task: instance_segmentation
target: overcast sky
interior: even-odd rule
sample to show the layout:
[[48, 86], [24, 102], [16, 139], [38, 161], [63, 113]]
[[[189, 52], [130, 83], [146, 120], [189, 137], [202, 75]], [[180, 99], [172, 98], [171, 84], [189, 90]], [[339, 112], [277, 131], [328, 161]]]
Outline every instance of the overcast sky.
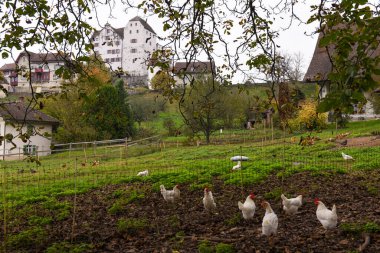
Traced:
[[[289, 29], [282, 30], [287, 26], [288, 28], [289, 20], [284, 14], [283, 18], [277, 17], [274, 24], [276, 29], [278, 29], [280, 36], [276, 42], [281, 47], [279, 51], [290, 54], [300, 53], [303, 57], [303, 71], [305, 73], [312, 57], [318, 36], [312, 32], [318, 27], [316, 23], [306, 25], [296, 21], [292, 25]], [[167, 35], [162, 32], [162, 22], [158, 17], [144, 15], [143, 10], [129, 9], [125, 10], [125, 6], [121, 5], [117, 5], [111, 10], [112, 15], [109, 15], [110, 11], [106, 11], [103, 6], [102, 11], [98, 11], [98, 16], [101, 26], [108, 22], [115, 28], [125, 27], [128, 21], [135, 16], [139, 16], [146, 20], [160, 37]], [[310, 5], [320, 2], [316, 0], [307, 0], [307, 4], [299, 3], [295, 6], [294, 11], [305, 23], [310, 16]], [[281, 0], [266, 0], [265, 3], [272, 4], [278, 3]], [[98, 28], [100, 27], [95, 21], [93, 25]], [[240, 81], [238, 77], [235, 81]]]
[[[313, 24], [306, 25], [296, 22], [287, 30], [282, 31], [282, 27], [286, 27], [288, 23], [286, 19], [277, 18], [275, 22], [275, 27], [280, 31], [280, 36], [277, 41], [277, 44], [281, 46], [280, 51], [290, 54], [301, 52], [303, 59], [303, 70], [306, 71], [314, 51], [317, 38], [317, 35], [311, 35], [317, 25]], [[92, 19], [92, 24], [96, 29], [100, 28], [99, 23], [102, 26], [108, 22], [115, 28], [125, 27], [128, 21], [132, 18], [138, 15], [147, 21], [159, 36], [164, 37], [165, 35], [162, 31], [162, 22], [156, 17], [144, 15], [143, 11], [134, 9], [130, 9], [126, 10], [124, 5], [119, 4], [112, 7], [112, 10], [103, 6], [97, 8], [97, 12], [99, 24]], [[297, 4], [295, 10], [298, 16], [305, 21], [310, 15], [310, 10], [309, 5], [316, 2], [315, 0], [308, 0], [308, 5], [302, 4]], [[12, 62], [10, 59], [6, 60], [0, 59], [0, 65]], [[277, 0], [267, 0], [270, 1], [279, 1]]]

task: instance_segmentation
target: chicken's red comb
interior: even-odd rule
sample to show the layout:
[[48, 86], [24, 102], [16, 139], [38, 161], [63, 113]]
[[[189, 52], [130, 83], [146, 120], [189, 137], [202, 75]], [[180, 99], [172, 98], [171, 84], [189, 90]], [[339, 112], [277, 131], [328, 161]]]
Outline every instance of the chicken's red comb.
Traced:
[[319, 198], [315, 198], [314, 201], [315, 204], [318, 204], [319, 200]]

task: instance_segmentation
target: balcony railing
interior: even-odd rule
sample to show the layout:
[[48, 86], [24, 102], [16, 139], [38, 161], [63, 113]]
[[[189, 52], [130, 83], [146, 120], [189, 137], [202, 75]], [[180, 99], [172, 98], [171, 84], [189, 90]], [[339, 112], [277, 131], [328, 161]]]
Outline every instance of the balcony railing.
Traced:
[[32, 83], [41, 83], [48, 82], [51, 80], [47, 79], [36, 79], [32, 78], [31, 82], [32, 80]]

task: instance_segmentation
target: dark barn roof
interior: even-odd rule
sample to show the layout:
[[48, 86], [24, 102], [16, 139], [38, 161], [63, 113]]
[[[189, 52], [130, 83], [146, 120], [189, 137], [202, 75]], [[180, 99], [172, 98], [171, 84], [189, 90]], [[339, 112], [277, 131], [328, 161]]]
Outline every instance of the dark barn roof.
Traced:
[[320, 81], [327, 80], [327, 75], [330, 73], [332, 66], [327, 50], [325, 47], [319, 47], [319, 42], [323, 35], [320, 33], [316, 44], [313, 56], [307, 71], [304, 77], [304, 81], [308, 82], [312, 82], [318, 80]]
[[173, 72], [175, 73], [184, 72], [194, 74], [210, 73], [213, 71], [214, 67], [214, 63], [208, 61], [206, 62], [176, 62], [174, 66]]
[[92, 39], [100, 34], [101, 31], [105, 28], [109, 28], [113, 29], [116, 34], [122, 39], [124, 39], [124, 28], [115, 28], [111, 26], [111, 25], [107, 23], [101, 30], [95, 30], [91, 37], [91, 39]]
[[144, 20], [141, 17], [137, 16], [133, 18], [129, 21], [138, 21], [142, 24], [145, 29], [153, 33], [154, 34], [156, 34], [152, 27]]
[[31, 108], [27, 108], [27, 106], [22, 102], [12, 102], [10, 103], [4, 103], [0, 104], [0, 116], [6, 121], [19, 122], [27, 122], [38, 123], [42, 123], [54, 125], [58, 125], [59, 121], [53, 117], [50, 116], [40, 111]]
[[[333, 46], [329, 46], [328, 52], [326, 47], [319, 47], [320, 40], [323, 36], [323, 33], [320, 33], [316, 44], [313, 56], [307, 71], [304, 77], [304, 82], [324, 81], [328, 81], [327, 76], [332, 70], [332, 66], [329, 55], [329, 53], [331, 57], [334, 53], [334, 49]], [[368, 56], [372, 57], [376, 57], [380, 55], [380, 45], [376, 49], [368, 52]], [[356, 53], [354, 48], [351, 57]], [[337, 25], [337, 28], [342, 27], [344, 25]], [[379, 77], [375, 77], [375, 79], [379, 80]]]
[[33, 63], [39, 63], [56, 62], [60, 62], [65, 61], [65, 57], [67, 58], [69, 57], [67, 54], [65, 55], [61, 53], [42, 53], [27, 52], [26, 53], [25, 51], [20, 53], [15, 62], [18, 63], [19, 59], [23, 56], [28, 56], [28, 53], [29, 53], [30, 57], [30, 62]]
[[10, 63], [8, 64], [4, 64], [0, 69], [1, 71], [14, 70], [16, 69], [16, 64], [14, 63]]

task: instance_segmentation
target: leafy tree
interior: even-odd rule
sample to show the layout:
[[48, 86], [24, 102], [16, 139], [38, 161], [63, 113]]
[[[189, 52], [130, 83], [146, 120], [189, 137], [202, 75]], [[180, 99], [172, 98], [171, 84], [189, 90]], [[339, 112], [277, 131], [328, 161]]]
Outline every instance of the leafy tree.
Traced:
[[380, 41], [378, 37], [380, 29], [379, 4], [370, 6], [369, 1], [363, 0], [352, 0], [350, 1], [334, 1], [331, 5], [323, 0], [319, 6], [313, 6], [315, 13], [308, 22], [318, 21], [320, 26], [318, 31], [323, 35], [320, 40], [319, 47], [325, 48], [331, 63], [331, 70], [327, 77], [323, 76], [319, 77], [322, 81], [328, 79], [329, 81], [321, 85], [329, 85], [329, 92], [326, 97], [322, 99], [318, 109], [323, 112], [333, 110], [336, 118], [342, 117], [342, 113], [353, 113], [353, 105], [357, 104], [359, 107], [367, 102], [364, 92], [374, 89], [378, 84], [375, 80], [375, 75], [380, 75], [380, 54], [373, 54], [380, 46]]
[[[156, 66], [167, 66], [169, 62], [184, 60], [188, 63], [197, 62], [201, 57], [206, 56], [211, 65], [220, 57], [223, 64], [212, 69], [213, 79], [224, 80], [222, 84], [230, 84], [234, 75], [239, 74], [252, 76], [252, 70], [258, 70], [269, 74], [268, 79], [271, 85], [272, 95], [275, 100], [275, 90], [279, 83], [276, 78], [276, 70], [281, 62], [276, 39], [279, 35], [278, 29], [273, 28], [275, 19], [286, 15], [290, 17], [289, 26], [299, 19], [294, 10], [302, 1], [279, 1], [275, 5], [270, 1], [243, 1], [233, 2], [224, 0], [186, 1], [129, 0], [121, 2], [128, 7], [138, 7], [147, 15], [157, 15], [163, 22], [162, 30], [171, 35], [165, 38], [166, 47], [174, 50], [158, 50], [154, 57]], [[332, 65], [331, 74], [327, 77], [331, 82], [331, 93], [321, 101], [319, 111], [327, 111], [332, 109], [338, 113], [349, 112], [352, 108], [352, 104], [364, 103], [366, 99], [362, 93], [371, 90], [377, 85], [372, 76], [380, 74], [378, 69], [380, 58], [371, 53], [379, 47], [378, 35], [380, 30], [379, 12], [380, 3], [364, 0], [323, 0], [312, 7], [312, 15], [308, 23], [315, 21], [321, 25], [317, 31], [325, 34], [319, 46], [328, 48]], [[97, 16], [95, 6], [99, 6], [99, 0], [83, 0], [79, 1], [65, 0], [50, 1], [38, 0], [34, 1], [24, 0], [3, 0], [0, 7], [4, 14], [0, 18], [0, 50], [3, 58], [7, 58], [16, 50], [26, 50], [37, 47], [46, 52], [50, 51], [59, 52], [68, 63], [56, 73], [68, 78], [83, 71], [83, 61], [90, 61], [89, 52], [94, 48], [89, 39], [93, 30], [87, 21]], [[195, 83], [191, 82], [178, 99], [180, 109]], [[33, 93], [36, 104], [39, 98]], [[169, 92], [168, 97], [178, 94]], [[103, 3], [108, 5], [112, 2], [107, 0]], [[69, 52], [73, 47], [76, 52]], [[31, 64], [27, 69], [31, 70]]]
[[204, 79], [198, 79], [195, 83], [191, 93], [190, 93], [185, 97], [184, 101], [181, 105], [182, 112], [186, 123], [191, 129], [193, 133], [202, 132], [206, 139], [207, 145], [210, 141], [210, 137], [213, 132], [220, 128], [220, 124], [218, 121], [222, 113], [221, 106], [223, 102], [222, 96], [224, 92], [224, 87], [218, 82], [210, 78], [206, 78]]
[[151, 81], [152, 87], [153, 89], [158, 90], [165, 89], [163, 88], [169, 87], [173, 87], [175, 84], [174, 78], [170, 76], [168, 72], [164, 71], [158, 71], [152, 79]]
[[97, 139], [103, 139], [124, 138], [134, 135], [133, 122], [127, 101], [125, 92], [122, 84], [118, 82], [117, 86], [109, 85], [105, 85], [96, 90], [96, 92], [91, 95], [85, 105], [86, 119], [91, 126], [97, 131]]
[[309, 131], [321, 129], [325, 128], [327, 123], [327, 113], [318, 113], [317, 110], [317, 103], [314, 101], [310, 100], [306, 100], [301, 103], [301, 108], [297, 113], [296, 117], [292, 118], [294, 119], [289, 120], [289, 123], [292, 129], [308, 130]]
[[[90, 100], [90, 98], [94, 96], [100, 88], [107, 84], [110, 79], [110, 75], [109, 71], [105, 69], [103, 65], [92, 63], [84, 67], [86, 71], [78, 76], [77, 79], [69, 83], [65, 83], [64, 86], [65, 92], [46, 98], [43, 103], [44, 111], [48, 114], [60, 120], [60, 125], [54, 137], [57, 142], [91, 141], [99, 138], [99, 134], [95, 126], [94, 122], [88, 122], [88, 111], [87, 106]], [[113, 97], [111, 101], [115, 100]]]
[[134, 135], [135, 131], [134, 126], [134, 122], [133, 115], [129, 102], [128, 94], [125, 89], [124, 80], [120, 79], [116, 81], [115, 86], [116, 87], [119, 98], [120, 107], [121, 113], [127, 117], [127, 124], [125, 129], [124, 136], [130, 136]]
[[153, 119], [159, 115], [159, 112], [163, 111], [165, 107], [165, 101], [163, 97], [161, 95], [152, 93], [150, 94], [155, 96], [154, 97], [147, 95], [149, 94], [141, 95], [134, 95], [130, 97], [130, 103], [133, 116], [134, 120], [141, 126], [141, 123]]

